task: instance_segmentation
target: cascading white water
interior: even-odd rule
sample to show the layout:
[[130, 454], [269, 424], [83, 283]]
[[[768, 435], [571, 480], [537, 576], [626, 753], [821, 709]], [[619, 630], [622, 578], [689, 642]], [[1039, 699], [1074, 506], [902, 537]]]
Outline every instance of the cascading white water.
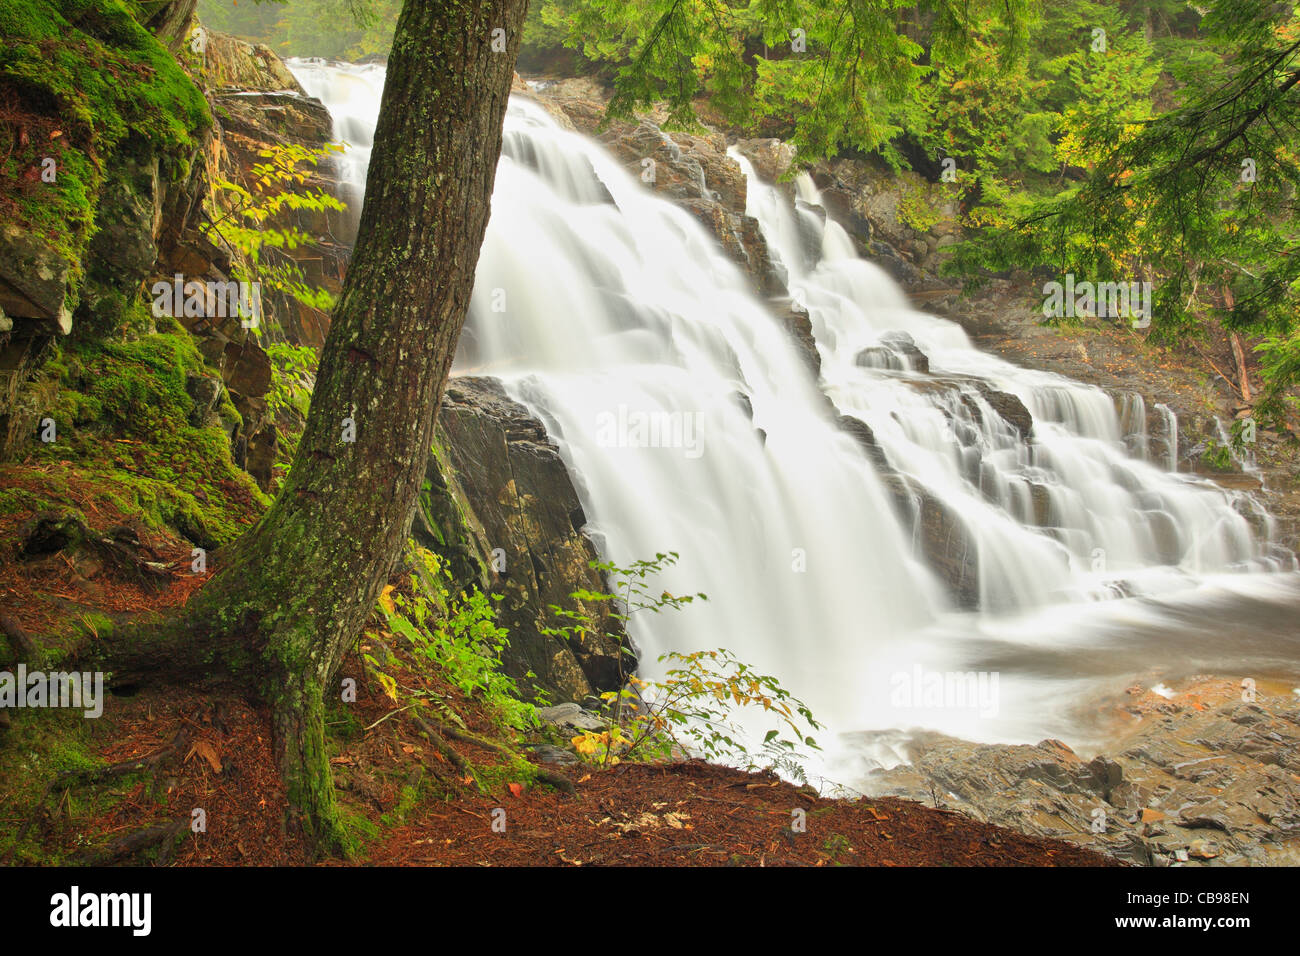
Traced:
[[350, 232], [354, 235], [358, 225], [375, 130], [379, 104], [387, 69], [381, 64], [350, 64], [341, 69], [323, 59], [293, 59], [289, 64], [291, 71], [306, 91], [327, 106], [333, 121], [335, 138], [347, 146], [345, 152], [334, 160], [338, 165], [338, 178], [342, 186], [340, 197], [348, 206], [347, 216]]
[[[840, 410], [868, 422], [892, 464], [958, 510], [978, 540], [983, 608], [1014, 610], [1040, 606], [1070, 595], [1106, 596], [1120, 581], [1126, 593], [1184, 583], [1186, 575], [1232, 570], [1277, 569], [1280, 561], [1237, 509], [1249, 511], [1244, 494], [1229, 493], [1193, 476], [1162, 474], [1149, 464], [1145, 404], [1137, 394], [1125, 395], [1119, 412], [1108, 394], [1052, 374], [1022, 369], [975, 349], [957, 324], [914, 311], [879, 268], [857, 256], [845, 231], [826, 217], [811, 178], [799, 176], [793, 209], [774, 186], [759, 182], [746, 158], [732, 151], [751, 181], [747, 212], [759, 219], [796, 298], [807, 307], [819, 345], [826, 388]], [[975, 379], [1021, 399], [1034, 418], [1033, 441], [1025, 442], [966, 379]], [[900, 338], [929, 357], [930, 374], [899, 373], [874, 356], [897, 346]]]
[[[1253, 573], [1295, 566], [1253, 528], [1262, 511], [1249, 497], [1176, 472], [1176, 423], [1166, 408], [1164, 436], [1147, 436], [1145, 410], [1131, 400], [1126, 427], [1106, 393], [1047, 373], [1021, 369], [974, 349], [958, 325], [915, 311], [880, 269], [857, 256], [850, 236], [826, 217], [811, 179], [799, 177], [794, 205], [736, 156], [749, 178], [749, 202], [794, 298], [809, 312], [822, 361], [822, 382], [815, 381], [785, 330], [708, 233], [686, 211], [656, 197], [593, 141], [562, 129], [538, 103], [514, 96], [469, 318], [458, 352], [456, 372], [495, 375], [544, 421], [570, 467], [601, 554], [621, 565], [673, 549], [682, 559], [661, 581], [673, 593], [705, 591], [709, 602], [634, 622], [632, 630], [651, 675], [660, 652], [722, 647], [782, 681], [840, 736], [830, 766], [844, 777], [899, 758], [871, 732], [924, 725], [977, 740], [1032, 741], [1048, 734], [1082, 742], [1091, 731], [1075, 705], [1116, 682], [1161, 664], [1282, 669], [1296, 659], [1294, 634], [1273, 641], [1280, 607], [1291, 615], [1297, 592], [1292, 575]], [[913, 546], [916, 530], [896, 510], [888, 485], [864, 449], [836, 425], [837, 410], [868, 424], [889, 464], [914, 489], [944, 503], [966, 526], [979, 572], [980, 612], [961, 613]], [[290, 65], [305, 87], [350, 124], [377, 115], [382, 71], [297, 61]], [[958, 670], [997, 674], [996, 704], [899, 703], [900, 677]], [[995, 407], [999, 393], [1016, 396], [1034, 417], [1028, 442]], [[1236, 647], [1218, 646], [1226, 628], [1236, 635]]]

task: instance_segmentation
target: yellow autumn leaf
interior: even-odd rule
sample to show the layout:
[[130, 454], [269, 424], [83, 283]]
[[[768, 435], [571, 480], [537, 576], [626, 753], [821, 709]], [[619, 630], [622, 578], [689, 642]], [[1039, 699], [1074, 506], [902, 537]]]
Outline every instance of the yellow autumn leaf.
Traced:
[[394, 589], [394, 585], [386, 585], [379, 598], [379, 602], [382, 609], [389, 615], [396, 613], [396, 607], [391, 594]]

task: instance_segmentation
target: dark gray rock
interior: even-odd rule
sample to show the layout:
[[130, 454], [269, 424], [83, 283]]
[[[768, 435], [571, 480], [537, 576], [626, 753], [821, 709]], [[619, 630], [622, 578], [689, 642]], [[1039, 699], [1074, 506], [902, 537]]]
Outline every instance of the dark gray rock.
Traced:
[[[427, 486], [413, 530], [417, 540], [446, 557], [455, 573], [504, 597], [497, 607], [501, 623], [511, 630], [511, 643], [502, 656], [506, 671], [525, 685], [531, 684], [562, 700], [581, 700], [592, 694], [620, 688], [637, 663], [605, 602], [587, 602], [582, 608], [594, 616], [600, 633], [581, 642], [543, 634], [541, 628], [558, 625], [549, 605], [575, 609], [571, 591], [607, 591], [602, 575], [588, 566], [599, 556], [583, 529], [585, 517], [570, 476], [543, 424], [507, 396], [498, 380], [457, 376], [451, 380], [439, 414], [437, 443], [444, 455], [431, 455]], [[444, 529], [464, 529], [449, 539]]]
[[1300, 863], [1300, 711], [1292, 697], [1260, 697], [1256, 703], [1233, 701], [1205, 709], [1173, 703], [1168, 714], [1149, 717], [1141, 730], [1117, 753], [1085, 762], [1060, 741], [1044, 741], [1034, 746], [979, 745], [936, 734], [915, 734], [908, 747], [914, 765], [879, 773], [872, 778], [873, 792], [931, 800], [933, 792], [944, 794], [948, 805], [978, 818], [1035, 835], [1069, 840], [1131, 862], [1159, 865], [1217, 862], [1286, 865]]
[[69, 277], [71, 264], [54, 250], [40, 237], [13, 223], [0, 226], [0, 307], [14, 324], [20, 324], [31, 332], [46, 334], [68, 334], [72, 326], [72, 312], [67, 303]]

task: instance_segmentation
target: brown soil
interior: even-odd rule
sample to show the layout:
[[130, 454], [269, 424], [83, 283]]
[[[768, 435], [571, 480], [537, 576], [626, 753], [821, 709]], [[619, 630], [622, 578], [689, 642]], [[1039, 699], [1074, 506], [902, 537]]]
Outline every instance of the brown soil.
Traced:
[[[628, 764], [597, 772], [582, 772], [576, 796], [530, 790], [504, 800], [484, 797], [428, 808], [413, 822], [392, 832], [373, 860], [387, 864], [580, 866], [584, 865], [799, 866], [848, 865], [887, 866], [1113, 866], [1113, 861], [1072, 845], [1037, 839], [903, 800], [853, 801], [821, 798], [808, 788], [797, 788], [775, 777], [691, 761], [671, 764]], [[497, 807], [505, 811], [506, 832], [493, 832], [492, 813]]]
[[[452, 789], [417, 806], [403, 823], [386, 830], [352, 863], [399, 866], [580, 866], [584, 865], [787, 866], [1117, 866], [1115, 861], [1074, 845], [1031, 837], [910, 801], [829, 799], [771, 776], [692, 761], [663, 764], [626, 763], [606, 769], [575, 767], [558, 770], [576, 785], [572, 797], [542, 784], [504, 784], [493, 793], [478, 793], [463, 777]], [[50, 848], [103, 843], [169, 819], [189, 819], [191, 807], [205, 810], [208, 832], [189, 836], [173, 856], [177, 865], [299, 865], [308, 861], [300, 843], [283, 832], [284, 795], [272, 763], [266, 715], [242, 702], [173, 692], [146, 694], [110, 705], [105, 732], [112, 739], [99, 754], [108, 764], [144, 756], [165, 745], [183, 725], [192, 732], [190, 751], [151, 779], [133, 783], [113, 810], [92, 818], [77, 817], [74, 801], [52, 799], [37, 819]], [[452, 772], [411, 725], [391, 719], [336, 755], [334, 763], [353, 771], [340, 797], [347, 808], [377, 822], [398, 803], [400, 786], [427, 767], [451, 778]], [[19, 827], [32, 809], [8, 805], [0, 801], [0, 826]], [[457, 747], [481, 771], [492, 759], [470, 745]], [[504, 833], [492, 826], [504, 810]]]

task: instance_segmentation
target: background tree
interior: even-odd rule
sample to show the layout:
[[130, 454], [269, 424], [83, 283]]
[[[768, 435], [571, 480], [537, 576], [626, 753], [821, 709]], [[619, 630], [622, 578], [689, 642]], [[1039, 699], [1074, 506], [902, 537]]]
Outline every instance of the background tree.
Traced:
[[1296, 222], [1300, 167], [1300, 21], [1292, 5], [1259, 0], [1214, 0], [1199, 21], [1197, 47], [1187, 58], [1172, 56], [1164, 42], [1171, 82], [1166, 94], [1173, 107], [1150, 117], [1120, 110], [1114, 101], [1082, 101], [1071, 110], [1067, 135], [1071, 162], [1086, 166], [1086, 175], [1055, 196], [1028, 198], [980, 235], [959, 257], [961, 267], [1046, 267], [1096, 279], [1156, 279], [1152, 335], [1165, 340], [1207, 333], [1209, 322], [1221, 322], [1238, 352], [1240, 388], [1248, 402], [1251, 396], [1239, 334], [1260, 337], [1267, 391], [1255, 408], [1263, 419], [1279, 419], [1293, 401], [1287, 392], [1300, 381], [1300, 338], [1296, 318], [1300, 297], [1300, 258]]
[[912, 4], [865, 0], [829, 4], [815, 0], [753, 0], [743, 3], [673, 0], [546, 0], [541, 20], [567, 30], [566, 42], [580, 48], [588, 58], [616, 63], [611, 117], [628, 115], [633, 109], [663, 100], [669, 106], [671, 122], [692, 124], [696, 97], [708, 96], [710, 105], [739, 126], [753, 126], [765, 119], [789, 120], [788, 138], [797, 145], [805, 162], [846, 147], [864, 151], [885, 147], [902, 131], [902, 117], [915, 110], [925, 79], [934, 72], [933, 62], [963, 63], [971, 50], [971, 38], [997, 24], [1001, 28], [998, 56], [1005, 66], [1022, 52], [1026, 28], [1035, 21], [1038, 0], [925, 0]]

